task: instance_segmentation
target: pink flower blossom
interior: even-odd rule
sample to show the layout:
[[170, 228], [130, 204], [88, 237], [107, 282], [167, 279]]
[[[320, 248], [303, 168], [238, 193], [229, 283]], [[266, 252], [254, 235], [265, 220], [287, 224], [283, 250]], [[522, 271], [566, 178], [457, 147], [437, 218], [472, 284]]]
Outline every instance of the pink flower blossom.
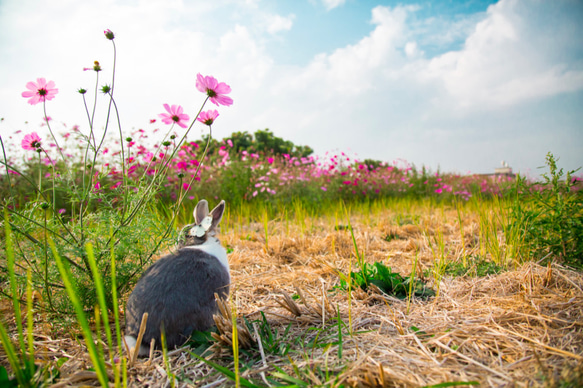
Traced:
[[164, 107], [168, 113], [159, 114], [159, 116], [162, 120], [163, 123], [167, 124], [171, 124], [175, 123], [181, 127], [186, 129], [187, 125], [183, 121], [189, 121], [189, 116], [183, 113], [183, 108], [178, 105], [174, 105], [170, 106], [167, 104], [163, 104]]
[[59, 215], [60, 214], [64, 214], [66, 211], [66, 209], [62, 208], [58, 210]]
[[52, 81], [46, 82], [45, 78], [37, 78], [37, 82], [29, 82], [25, 85], [29, 90], [22, 93], [22, 97], [29, 98], [28, 103], [32, 105], [49, 100], [53, 99], [58, 92], [58, 88], [55, 88], [55, 83]]
[[190, 188], [190, 184], [186, 183], [183, 183], [183, 189], [184, 191], [188, 191]]
[[209, 110], [207, 111], [201, 112], [198, 117], [197, 120], [202, 123], [209, 126], [213, 124], [214, 120], [219, 116], [219, 114], [217, 110]]
[[233, 104], [233, 100], [229, 97], [225, 96], [231, 92], [231, 88], [226, 84], [222, 82], [220, 84], [213, 76], [202, 76], [199, 72], [197, 75], [196, 87], [199, 91], [208, 95], [212, 103], [216, 105], [222, 105], [229, 106]]
[[269, 164], [273, 164], [274, 160], [274, 158], [270, 157], [269, 157], [267, 161], [268, 161]]
[[231, 148], [233, 147], [233, 143], [231, 139], [227, 139], [227, 143]]
[[41, 139], [37, 133], [36, 132], [32, 132], [32, 133], [25, 135], [22, 141], [21, 145], [24, 150], [35, 150], [41, 147]]
[[156, 121], [156, 119], [150, 119], [150, 124], [157, 122]]

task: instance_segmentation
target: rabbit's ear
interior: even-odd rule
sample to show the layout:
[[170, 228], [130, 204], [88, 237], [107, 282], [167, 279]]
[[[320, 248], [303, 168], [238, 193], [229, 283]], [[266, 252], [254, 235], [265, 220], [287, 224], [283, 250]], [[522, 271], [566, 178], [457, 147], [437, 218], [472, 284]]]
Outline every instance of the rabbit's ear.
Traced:
[[217, 227], [221, 220], [222, 219], [225, 208], [225, 202], [226, 201], [222, 200], [221, 201], [210, 213], [212, 217], [212, 225], [210, 229], [213, 229]]
[[199, 201], [194, 210], [193, 213], [195, 220], [195, 224], [200, 224], [205, 217], [209, 214], [209, 210], [208, 203], [205, 199]]

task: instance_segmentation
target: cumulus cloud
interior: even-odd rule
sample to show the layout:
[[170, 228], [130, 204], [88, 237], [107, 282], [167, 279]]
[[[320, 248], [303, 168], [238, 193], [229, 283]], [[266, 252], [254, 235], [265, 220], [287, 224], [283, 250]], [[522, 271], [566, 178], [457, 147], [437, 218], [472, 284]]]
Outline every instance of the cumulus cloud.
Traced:
[[281, 31], [288, 31], [292, 28], [295, 15], [291, 14], [286, 17], [279, 15], [271, 15], [267, 16], [268, 21], [267, 22], [267, 32], [271, 34], [275, 34]]
[[322, 0], [323, 5], [324, 5], [327, 10], [331, 10], [340, 6], [344, 4], [345, 2], [345, 0]]
[[359, 94], [365, 92], [374, 86], [377, 81], [378, 72], [387, 67], [394, 67], [401, 62], [401, 54], [395, 50], [401, 43], [408, 7], [400, 7], [392, 8], [379, 6], [373, 9], [371, 23], [375, 25], [374, 30], [368, 35], [355, 44], [334, 50], [331, 54], [319, 54], [303, 69], [296, 75], [282, 82], [285, 88], [296, 89], [303, 89], [312, 88], [317, 84], [319, 90], [326, 91], [334, 97], [339, 92], [344, 93]]
[[[569, 47], [576, 38], [573, 33], [583, 36], [583, 28], [565, 12], [559, 24], [553, 21], [551, 29], [548, 24], [540, 24], [542, 17], [547, 14], [551, 18], [561, 11], [548, 3], [507, 0], [488, 7], [486, 19], [478, 23], [461, 50], [449, 52], [432, 59], [428, 64], [424, 75], [441, 81], [455, 105], [461, 107], [498, 108], [511, 106], [524, 101], [583, 89], [583, 63], [569, 59]], [[552, 36], [552, 43], [548, 40]]]

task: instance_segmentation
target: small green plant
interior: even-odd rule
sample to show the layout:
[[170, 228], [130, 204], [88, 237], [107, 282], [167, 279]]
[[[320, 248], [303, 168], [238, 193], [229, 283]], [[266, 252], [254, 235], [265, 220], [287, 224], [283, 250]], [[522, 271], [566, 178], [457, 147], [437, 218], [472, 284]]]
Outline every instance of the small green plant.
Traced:
[[392, 272], [392, 269], [381, 262], [376, 262], [373, 264], [363, 263], [362, 270], [357, 272], [351, 272], [349, 277], [345, 275], [341, 275], [339, 288], [343, 290], [348, 289], [348, 283], [349, 279], [355, 285], [366, 291], [371, 285], [375, 285], [383, 292], [401, 299], [407, 298], [410, 294], [419, 297], [427, 297], [434, 296], [435, 292], [426, 286], [422, 281], [416, 280], [410, 276], [403, 276], [396, 272]]
[[462, 276], [481, 277], [496, 274], [503, 272], [505, 268], [491, 261], [485, 259], [480, 256], [471, 256], [466, 259], [465, 262], [447, 262], [445, 269], [445, 274], [456, 276]]
[[400, 239], [400, 236], [396, 233], [394, 232], [390, 232], [382, 238], [387, 242], [391, 242], [391, 241]]
[[17, 289], [17, 283], [15, 269], [15, 259], [12, 233], [7, 212], [4, 210], [5, 241], [5, 250], [7, 262], [8, 278], [12, 294], [12, 301], [18, 336], [18, 347], [14, 346], [3, 323], [0, 320], [0, 342], [7, 356], [10, 365], [15, 376], [11, 378], [4, 367], [0, 367], [0, 387], [33, 387], [52, 382], [59, 377], [59, 368], [66, 359], [61, 359], [54, 363], [48, 363], [44, 366], [36, 365], [34, 353], [32, 328], [33, 324], [32, 282], [30, 270], [27, 271], [26, 282], [26, 337], [23, 325], [20, 304]]
[[287, 355], [291, 348], [293, 339], [289, 335], [292, 325], [291, 321], [281, 334], [276, 328], [273, 328], [267, 320], [265, 314], [261, 311], [261, 319], [256, 321], [258, 329], [258, 333], [261, 340], [264, 351], [267, 354], [271, 354], [283, 356]]
[[513, 194], [513, 201], [510, 211], [510, 229], [520, 231], [523, 248], [522, 254], [529, 259], [539, 260], [545, 257], [558, 258], [568, 264], [576, 267], [583, 268], [583, 192], [581, 188], [581, 180], [572, 176], [577, 170], [570, 171], [564, 174], [563, 169], [557, 167], [557, 160], [550, 151], [546, 157], [546, 163], [550, 172], [543, 174], [543, 183], [529, 183], [523, 176], [517, 178]]

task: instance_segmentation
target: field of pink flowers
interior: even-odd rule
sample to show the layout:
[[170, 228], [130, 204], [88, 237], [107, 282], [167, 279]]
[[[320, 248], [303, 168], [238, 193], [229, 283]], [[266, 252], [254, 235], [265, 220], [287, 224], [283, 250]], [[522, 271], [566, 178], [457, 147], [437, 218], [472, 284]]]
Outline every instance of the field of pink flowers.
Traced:
[[[467, 200], [476, 195], [485, 196], [500, 195], [511, 185], [513, 178], [505, 176], [465, 175], [430, 171], [424, 168], [419, 169], [402, 159], [389, 162], [357, 159], [343, 152], [327, 153], [320, 156], [305, 156], [254, 149], [236, 149], [231, 136], [218, 141], [212, 140], [210, 150], [203, 158], [205, 141], [186, 141], [179, 146], [176, 135], [170, 135], [168, 141], [151, 142], [160, 133], [157, 121], [153, 119], [149, 129], [137, 129], [123, 140], [124, 165], [120, 164], [121, 145], [119, 139], [108, 139], [96, 160], [91, 181], [96, 206], [103, 197], [115, 197], [124, 180], [134, 189], [140, 180], [155, 176], [162, 169], [167, 169], [165, 180], [156, 197], [163, 203], [171, 203], [184, 194], [189, 201], [201, 198], [219, 199], [223, 198], [234, 204], [257, 200], [275, 203], [289, 203], [296, 197], [304, 202], [369, 200], [389, 196], [433, 197], [437, 200]], [[47, 187], [54, 172], [64, 168], [74, 172], [79, 184], [85, 173], [83, 148], [86, 138], [77, 125], [69, 128], [63, 123], [59, 137], [64, 160], [59, 160], [55, 142], [42, 139], [34, 132], [25, 135], [27, 142], [33, 141], [42, 151], [40, 163], [32, 148], [23, 145], [25, 155], [19, 169], [8, 169], [13, 187], [18, 189], [18, 205], [30, 199], [38, 182], [23, 180], [22, 175], [41, 177], [43, 187]], [[12, 150], [19, 148], [18, 140], [21, 133], [9, 137], [6, 148]], [[66, 195], [62, 193], [65, 198], [59, 198], [59, 212], [68, 213]], [[6, 174], [2, 174], [0, 182], [2, 193], [8, 193]], [[17, 156], [13, 155], [8, 164], [18, 166]]]

